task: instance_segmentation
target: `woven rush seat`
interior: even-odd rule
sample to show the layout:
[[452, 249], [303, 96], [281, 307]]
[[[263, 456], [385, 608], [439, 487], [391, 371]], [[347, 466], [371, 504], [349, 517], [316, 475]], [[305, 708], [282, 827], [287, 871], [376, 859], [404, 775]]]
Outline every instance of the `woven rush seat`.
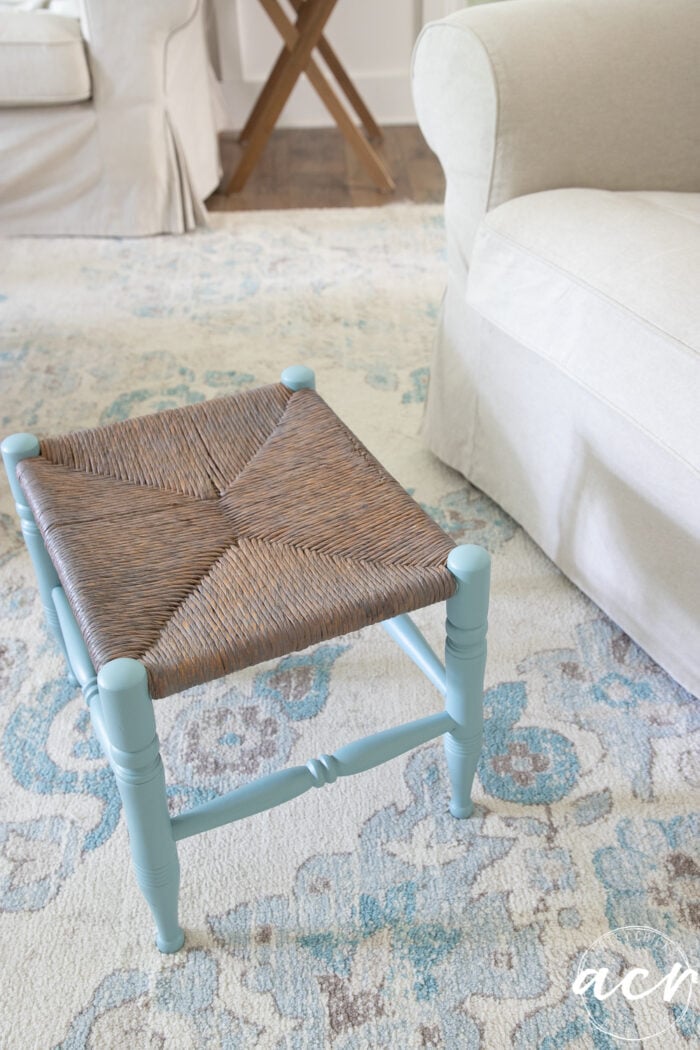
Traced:
[[97, 671], [115, 658], [129, 657], [145, 664], [151, 697], [162, 697], [242, 668], [445, 599], [454, 593], [457, 582], [445, 564], [453, 544], [312, 389], [291, 390], [279, 384], [41, 441], [39, 456], [19, 462], [17, 475]]

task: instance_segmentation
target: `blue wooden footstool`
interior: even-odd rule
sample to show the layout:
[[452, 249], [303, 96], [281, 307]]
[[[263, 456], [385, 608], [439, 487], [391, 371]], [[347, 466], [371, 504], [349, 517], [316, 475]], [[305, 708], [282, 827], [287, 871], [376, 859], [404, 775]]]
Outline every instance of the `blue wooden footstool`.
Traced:
[[[452, 788], [451, 813], [456, 817], [470, 816], [472, 784], [482, 741], [482, 702], [490, 559], [483, 549], [469, 545], [457, 547], [404, 491], [314, 391], [314, 373], [300, 365], [285, 370], [279, 384], [42, 441], [23, 433], [5, 439], [2, 453], [49, 622], [89, 706], [94, 731], [112, 767], [123, 803], [136, 878], [155, 918], [158, 949], [177, 952], [185, 938], [178, 919], [179, 868], [176, 841], [279, 805], [310, 789], [374, 767], [443, 733]], [[281, 770], [176, 816], [169, 816], [152, 700], [380, 621], [445, 697], [445, 710], [356, 741], [299, 766]], [[407, 613], [446, 599], [447, 617], [444, 668]]]

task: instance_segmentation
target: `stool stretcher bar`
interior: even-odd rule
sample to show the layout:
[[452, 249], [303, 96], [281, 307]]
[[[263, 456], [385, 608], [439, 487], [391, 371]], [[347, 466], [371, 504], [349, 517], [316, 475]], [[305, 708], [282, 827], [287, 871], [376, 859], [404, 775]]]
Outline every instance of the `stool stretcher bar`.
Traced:
[[415, 624], [407, 614], [403, 614], [382, 622], [382, 627], [415, 663], [434, 686], [445, 696], [447, 691], [445, 669], [439, 659]]
[[312, 759], [304, 766], [296, 766], [275, 772], [173, 818], [171, 822], [175, 841], [224, 825], [277, 806], [298, 796], [310, 789], [332, 783], [339, 777], [354, 775], [379, 765], [455, 728], [456, 722], [444, 711], [427, 717], [367, 736], [338, 749], [334, 754]]

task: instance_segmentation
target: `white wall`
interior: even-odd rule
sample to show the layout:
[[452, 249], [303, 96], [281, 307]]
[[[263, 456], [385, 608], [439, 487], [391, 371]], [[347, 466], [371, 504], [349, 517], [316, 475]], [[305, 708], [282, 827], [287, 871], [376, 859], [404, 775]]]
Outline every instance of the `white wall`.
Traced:
[[[423, 23], [466, 5], [466, 0], [339, 0], [327, 25], [325, 34], [379, 123], [392, 124], [416, 122], [410, 87], [410, 61], [413, 45]], [[218, 51], [218, 65], [230, 127], [237, 130], [241, 128], [281, 49], [281, 38], [257, 0], [212, 0]], [[279, 127], [307, 127], [332, 125], [332, 119], [303, 75], [296, 86], [278, 122]], [[290, 6], [281, 0], [283, 6], [291, 18], [295, 17]]]

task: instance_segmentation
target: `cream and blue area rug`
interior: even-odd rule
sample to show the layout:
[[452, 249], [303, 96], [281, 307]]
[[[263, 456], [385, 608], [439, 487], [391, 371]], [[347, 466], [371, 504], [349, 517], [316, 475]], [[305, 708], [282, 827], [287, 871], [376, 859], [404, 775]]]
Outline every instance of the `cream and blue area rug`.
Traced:
[[[472, 820], [451, 819], [441, 742], [248, 820], [181, 843], [183, 952], [163, 957], [154, 948], [152, 922], [131, 873], [126, 830], [112, 776], [91, 732], [87, 713], [43, 627], [40, 604], [5, 484], [0, 491], [0, 1045], [3, 1049], [358, 1050], [369, 1048], [472, 1050], [574, 1050], [642, 1045], [660, 1049], [700, 1045], [700, 989], [687, 982], [666, 1004], [659, 991], [641, 999], [573, 993], [581, 964], [622, 977], [634, 966], [663, 975], [680, 959], [699, 970], [698, 705], [565, 579], [503, 511], [424, 451], [418, 434], [446, 265], [440, 208], [397, 205], [381, 210], [240, 214], [217, 217], [214, 230], [188, 237], [139, 240], [15, 240], [0, 248], [1, 430], [53, 434], [274, 381], [290, 362], [311, 365], [325, 399], [455, 540], [485, 544], [494, 557], [485, 739]], [[380, 628], [373, 628], [155, 703], [173, 812], [285, 765], [297, 764], [363, 735], [440, 710], [440, 697]], [[443, 609], [434, 606], [415, 617], [433, 644], [441, 648]], [[643, 933], [603, 936], [619, 927], [650, 928]]]

